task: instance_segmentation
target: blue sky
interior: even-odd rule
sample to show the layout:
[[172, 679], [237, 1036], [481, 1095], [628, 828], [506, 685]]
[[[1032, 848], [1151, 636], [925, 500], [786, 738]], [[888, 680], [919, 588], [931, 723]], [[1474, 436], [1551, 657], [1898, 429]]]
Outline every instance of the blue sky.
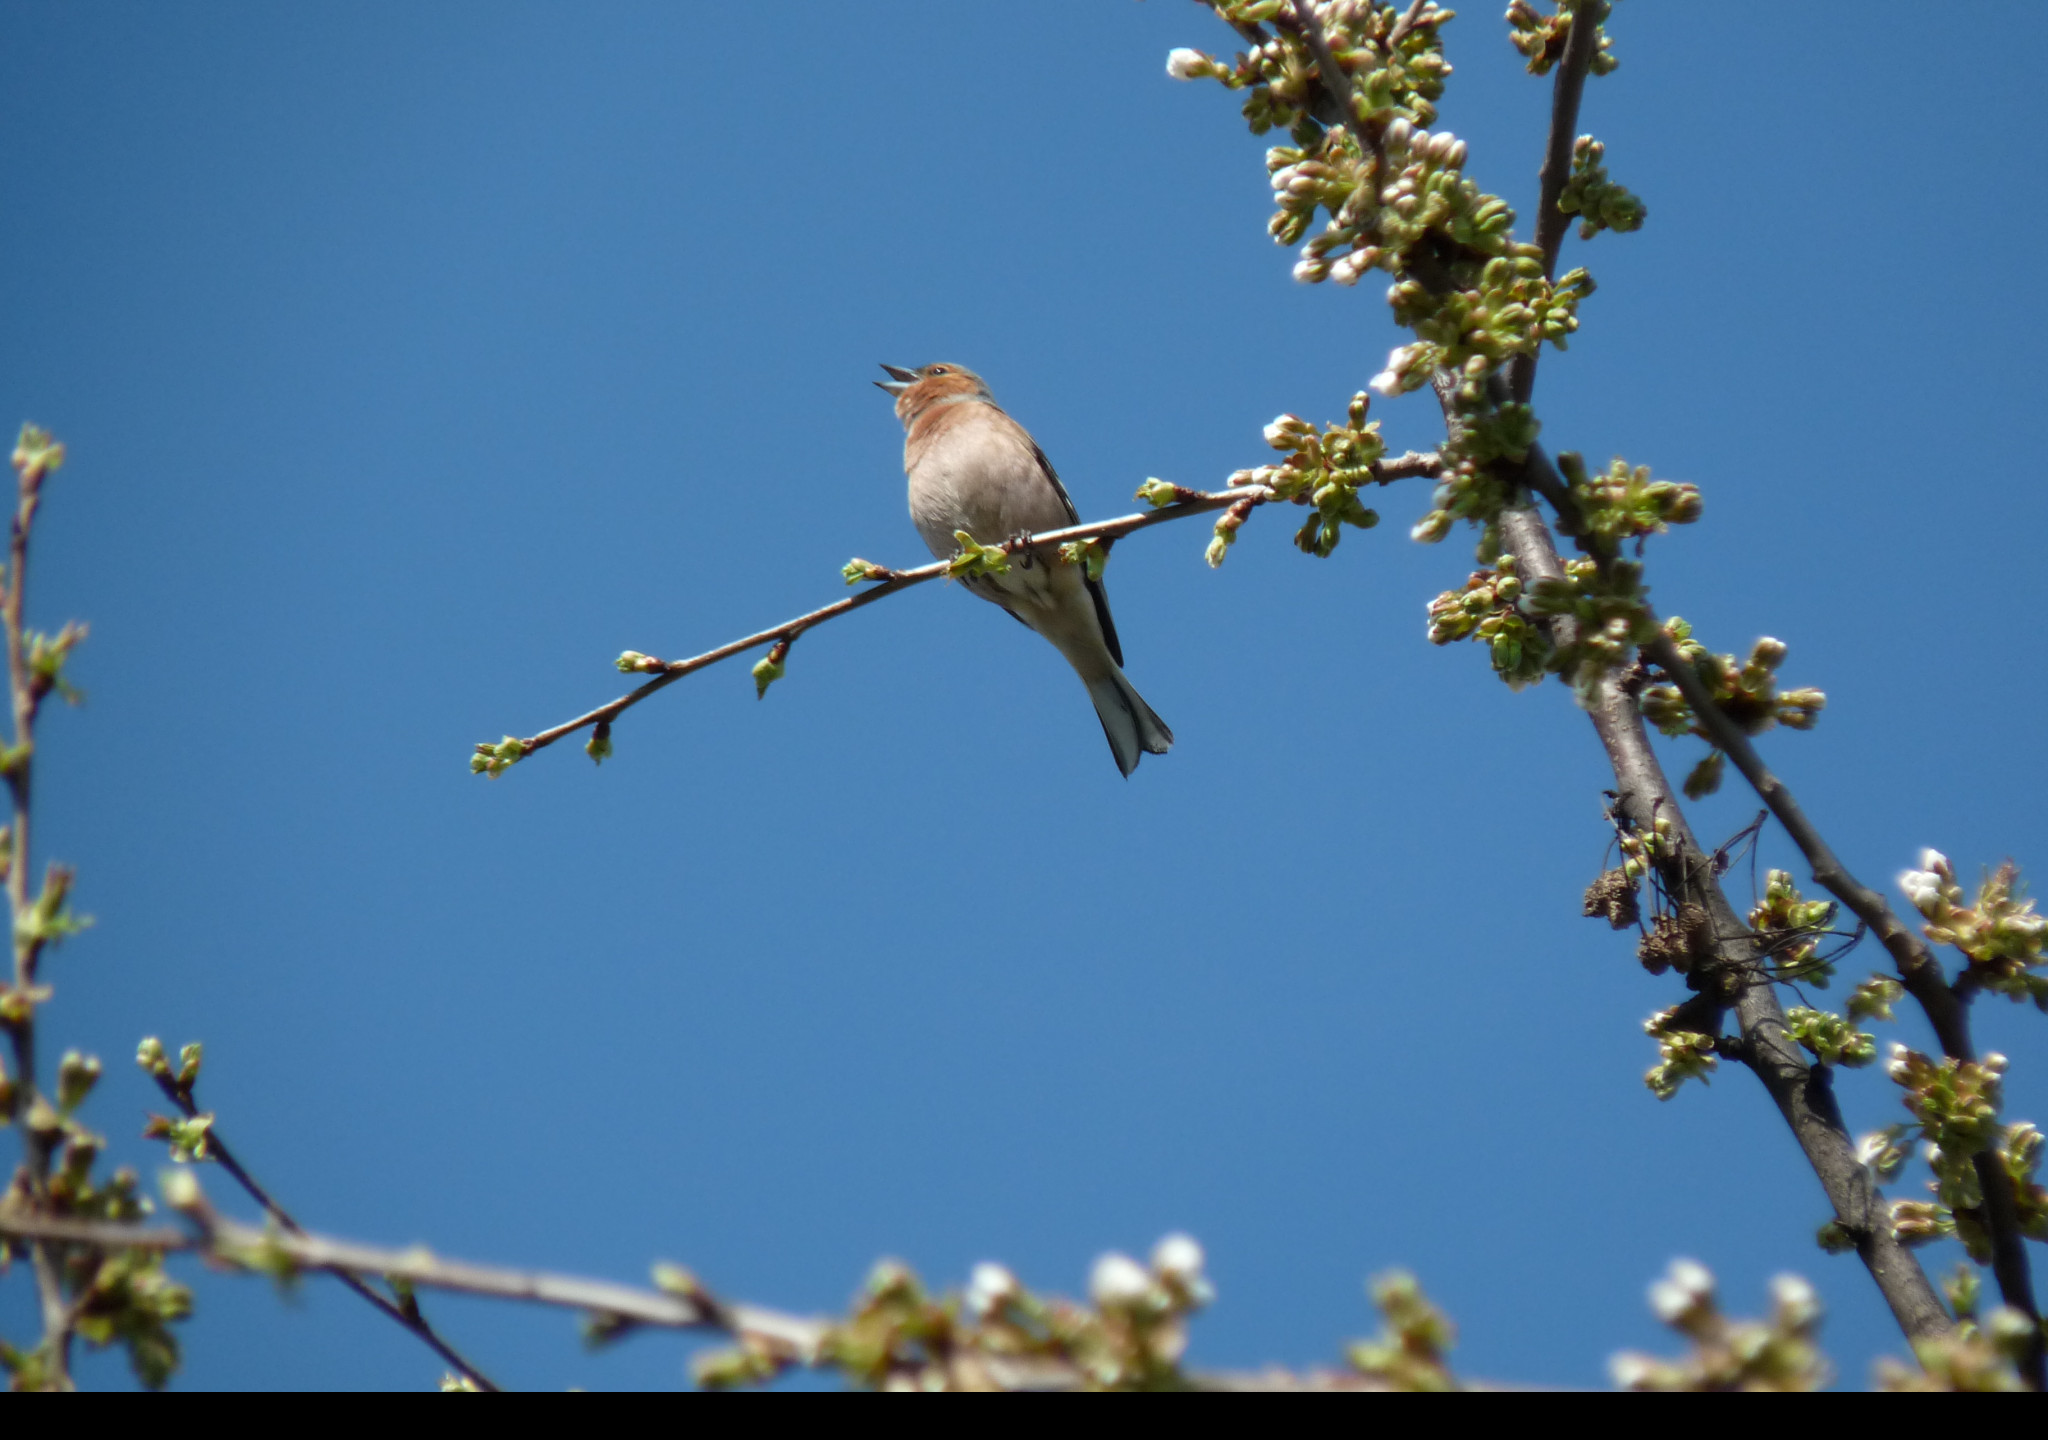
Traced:
[[[1073, 677], [1049, 648], [958, 591], [932, 585], [810, 636], [762, 704], [740, 664], [694, 676], [628, 717], [601, 772], [566, 745], [490, 784], [466, 772], [472, 742], [545, 727], [618, 693], [617, 651], [689, 654], [836, 597], [845, 558], [919, 561], [877, 361], [970, 363], [1057, 462], [1084, 517], [1124, 513], [1145, 476], [1204, 486], [1267, 455], [1258, 431], [1281, 410], [1334, 420], [1397, 339], [1376, 288], [1300, 287], [1268, 237], [1262, 152], [1221, 90], [1166, 79], [1169, 47], [1231, 48], [1221, 25], [1185, 3], [785, 8], [551, 4], [0, 6], [1, 412], [50, 426], [72, 447], [39, 529], [33, 614], [90, 620], [82, 711], [49, 713], [38, 775], [42, 853], [75, 863], [95, 929], [55, 957], [44, 1044], [107, 1058], [91, 1116], [146, 1173], [161, 1157], [134, 1136], [155, 1095], [126, 1059], [144, 1033], [208, 1044], [202, 1095], [235, 1147], [311, 1226], [459, 1255], [635, 1279], [670, 1258], [735, 1296], [797, 1309], [838, 1308], [881, 1255], [953, 1284], [982, 1257], [1072, 1293], [1095, 1255], [1185, 1228], [1207, 1245], [1221, 1299], [1194, 1331], [1196, 1364], [1315, 1363], [1376, 1326], [1361, 1281], [1407, 1265], [1459, 1321], [1463, 1368], [1506, 1380], [1600, 1384], [1612, 1350], [1664, 1345], [1642, 1291], [1674, 1254], [1701, 1258], [1748, 1311], [1780, 1269], [1815, 1281], [1846, 1382], [1901, 1345], [1861, 1268], [1812, 1246], [1826, 1204], [1759, 1086], [1738, 1072], [1659, 1105], [1640, 1020], [1680, 995], [1577, 906], [1603, 855], [1601, 753], [1559, 686], [1510, 695], [1473, 650], [1424, 643], [1424, 604], [1469, 570], [1470, 541], [1407, 542], [1424, 493], [1388, 493], [1385, 526], [1314, 562], [1260, 515], [1216, 574], [1193, 523], [1126, 541], [1108, 575], [1131, 674], [1180, 742], [1121, 781]], [[1765, 748], [1854, 869], [1878, 883], [1936, 844], [1968, 875], [2008, 855], [2045, 867], [2035, 580], [2048, 509], [2039, 479], [2042, 13], [2005, 3], [1947, 24], [1908, 4], [1801, 6], [1705, 26], [1681, 7], [1623, 4], [1613, 27], [1622, 70], [1589, 86], [1584, 123], [1651, 210], [1645, 231], [1566, 250], [1601, 281], [1569, 353], [1545, 358], [1537, 397], [1548, 442], [1700, 484], [1706, 519], [1651, 548], [1653, 595], [1724, 651], [1787, 640], [1786, 679], [1829, 692], [1821, 727]], [[200, 1274], [182, 1387], [431, 1386], [439, 1364], [348, 1294]], [[1471, 173], [1527, 210], [1548, 109], [1489, 6], [1452, 23], [1444, 125], [1471, 140]], [[532, 1387], [675, 1385], [691, 1343], [654, 1335], [590, 1356], [560, 1314], [440, 1300], [429, 1311], [499, 1379]], [[2013, 1055], [2012, 1113], [2048, 1112], [2040, 1016], [1985, 1007], [1980, 1039]], [[1395, 447], [1434, 443], [1434, 406], [1419, 396], [1378, 408]], [[1842, 1087], [1855, 1129], [1895, 1118], [1889, 1084], [1869, 1073]], [[1703, 835], [1733, 834], [1757, 808], [1734, 790], [1697, 809]], [[26, 1274], [0, 1280], [0, 1334], [28, 1334]], [[95, 1357], [88, 1383], [126, 1384], [119, 1359]]]

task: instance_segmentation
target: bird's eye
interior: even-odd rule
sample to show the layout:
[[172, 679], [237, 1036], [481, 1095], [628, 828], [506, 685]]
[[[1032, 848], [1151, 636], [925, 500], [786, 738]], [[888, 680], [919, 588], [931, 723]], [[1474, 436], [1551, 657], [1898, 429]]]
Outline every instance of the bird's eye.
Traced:
[[935, 365], [928, 368], [927, 374], [934, 377], [938, 376], [942, 376], [950, 373], [949, 367], [942, 365]]

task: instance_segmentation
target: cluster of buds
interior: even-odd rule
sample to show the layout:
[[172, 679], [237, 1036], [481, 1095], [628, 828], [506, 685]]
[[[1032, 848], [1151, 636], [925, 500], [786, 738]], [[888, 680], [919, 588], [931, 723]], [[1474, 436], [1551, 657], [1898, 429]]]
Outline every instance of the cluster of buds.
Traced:
[[1649, 1296], [1653, 1313], [1692, 1343], [1688, 1355], [1668, 1360], [1627, 1351], [1613, 1357], [1609, 1372], [1621, 1388], [1639, 1391], [1809, 1391], [1821, 1388], [1831, 1377], [1831, 1369], [1815, 1343], [1823, 1309], [1813, 1287], [1801, 1277], [1782, 1273], [1770, 1282], [1772, 1306], [1768, 1320], [1731, 1320], [1718, 1311], [1712, 1274], [1696, 1261], [1675, 1260], [1664, 1277], [1651, 1286]]
[[1972, 904], [1965, 907], [1963, 891], [1946, 856], [1933, 849], [1923, 850], [1919, 868], [1901, 873], [1899, 887], [1927, 922], [1923, 933], [1933, 942], [1955, 946], [1968, 958], [1972, 982], [2015, 1000], [2029, 998], [2048, 1011], [2048, 977], [2033, 972], [2043, 959], [2043, 940], [2048, 937], [2048, 919], [2035, 913], [2033, 900], [2026, 898], [2017, 867], [2008, 860], [1980, 884]]
[[[1332, 57], [1348, 79], [1356, 120], [1369, 123], [1402, 112], [1425, 124], [1435, 117], [1431, 101], [1440, 96], [1451, 67], [1443, 58], [1436, 30], [1453, 15], [1430, 2], [1408, 17], [1394, 7], [1365, 0], [1316, 0], [1314, 8]], [[1176, 49], [1168, 56], [1167, 74], [1179, 80], [1214, 79], [1233, 90], [1247, 91], [1242, 110], [1254, 134], [1277, 128], [1301, 134], [1318, 128], [1312, 116], [1319, 67], [1306, 38], [1297, 31], [1291, 0], [1210, 0], [1219, 17], [1241, 29], [1273, 22], [1276, 33], [1227, 63], [1191, 49]]]
[[[1522, 462], [1541, 430], [1531, 407], [1511, 403], [1495, 409], [1485, 397], [1485, 383], [1492, 366], [1482, 356], [1469, 359], [1462, 381], [1452, 390], [1453, 421], [1440, 457], [1442, 467], [1431, 500], [1431, 507], [1411, 529], [1410, 538], [1422, 543], [1435, 543], [1446, 536], [1458, 518], [1491, 527], [1508, 500], [1511, 487], [1494, 469], [1499, 461]], [[1394, 350], [1387, 370], [1370, 382], [1377, 388], [1407, 384], [1391, 367], [1428, 365], [1439, 352], [1436, 346], [1420, 342]], [[1426, 368], [1409, 374], [1430, 374]]]
[[[1526, 0], [1513, 0], [1506, 13], [1512, 46], [1526, 58], [1528, 72], [1544, 76], [1562, 57], [1580, 0], [1558, 0], [1556, 12], [1546, 16]], [[1594, 76], [1611, 73], [1619, 64], [1611, 51], [1611, 43], [1602, 24], [1596, 49], [1589, 67]]]
[[[1826, 694], [1815, 687], [1779, 690], [1776, 672], [1788, 652], [1785, 643], [1767, 636], [1757, 640], [1747, 661], [1739, 665], [1732, 655], [1712, 653], [1693, 639], [1690, 624], [1677, 616], [1665, 621], [1664, 630], [1715, 697], [1717, 708], [1748, 734], [1757, 734], [1779, 724], [1802, 731], [1812, 728], [1826, 704]], [[1645, 717], [1666, 736], [1694, 735], [1712, 741], [1676, 685], [1668, 680], [1645, 686], [1639, 704]], [[1696, 765], [1683, 786], [1689, 798], [1701, 799], [1717, 790], [1723, 773], [1725, 756], [1717, 749]]]
[[1599, 688], [1605, 677], [1628, 662], [1639, 645], [1656, 633], [1641, 581], [1641, 564], [1632, 561], [1614, 560], [1603, 566], [1588, 557], [1567, 561], [1564, 577], [1539, 579], [1529, 590], [1528, 607], [1539, 616], [1568, 616], [1575, 622], [1571, 642], [1558, 646], [1549, 667], [1570, 683], [1581, 706], [1590, 709], [1597, 703]]
[[1627, 188], [1610, 180], [1603, 163], [1604, 145], [1587, 134], [1575, 140], [1571, 173], [1563, 186], [1557, 206], [1562, 213], [1581, 215], [1579, 231], [1581, 239], [1589, 240], [1604, 228], [1621, 234], [1640, 229], [1647, 216], [1647, 206]]
[[1763, 895], [1749, 913], [1748, 922], [1760, 937], [1778, 978], [1809, 982], [1824, 990], [1832, 976], [1832, 965], [1817, 958], [1819, 937], [1828, 932], [1838, 908], [1834, 902], [1804, 899], [1788, 871], [1769, 869]]
[[1851, 991], [1846, 1008], [1850, 1020], [1874, 1019], [1889, 1022], [1895, 1019], [1891, 1006], [1903, 997], [1904, 989], [1900, 982], [1889, 976], [1874, 974]]
[[[180, 1349], [168, 1326], [191, 1313], [191, 1292], [164, 1272], [161, 1252], [139, 1250], [107, 1251], [91, 1245], [76, 1245], [58, 1251], [66, 1302], [76, 1319], [76, 1333], [95, 1346], [123, 1343], [135, 1374], [149, 1388], [161, 1387], [177, 1367]], [[123, 1167], [102, 1181], [92, 1172], [107, 1143], [74, 1116], [102, 1075], [98, 1059], [71, 1050], [58, 1063], [55, 1105], [39, 1100], [27, 1118], [28, 1127], [55, 1150], [55, 1162], [37, 1206], [49, 1216], [86, 1221], [134, 1223], [147, 1217], [153, 1209], [134, 1170]], [[19, 1352], [0, 1345], [0, 1358], [17, 1389], [39, 1389], [49, 1381], [43, 1351]], [[171, 1078], [171, 1068], [159, 1043], [145, 1040], [139, 1055], [146, 1068]], [[174, 1082], [189, 1085], [199, 1066], [198, 1047], [188, 1046]], [[26, 1196], [19, 1188], [0, 1205], [24, 1203]]]
[[1111, 543], [1097, 536], [1082, 540], [1066, 542], [1059, 546], [1058, 555], [1062, 563], [1081, 566], [1088, 580], [1100, 581], [1104, 575]]
[[1645, 1084], [1661, 1100], [1671, 1099], [1686, 1080], [1696, 1079], [1705, 1085], [1718, 1064], [1715, 1037], [1704, 1033], [1675, 1028], [1682, 1007], [1673, 1007], [1654, 1015], [1644, 1023], [1644, 1032], [1659, 1042], [1660, 1063], [1645, 1073]]
[[1882, 1390], [1914, 1392], [2015, 1392], [2027, 1390], [2018, 1371], [2034, 1336], [2034, 1321], [2017, 1309], [1998, 1305], [1987, 1315], [1979, 1316], [1982, 1270], [1965, 1262], [1943, 1284], [1944, 1292], [1959, 1323], [1948, 1335], [1914, 1342], [1917, 1370], [1885, 1357], [1875, 1366], [1877, 1386]]
[[[1378, 524], [1378, 515], [1362, 503], [1357, 492], [1363, 485], [1381, 483], [1375, 467], [1386, 452], [1378, 422], [1366, 420], [1370, 397], [1361, 391], [1350, 400], [1345, 424], [1318, 427], [1294, 414], [1279, 415], [1263, 430], [1266, 443], [1287, 458], [1277, 463], [1234, 472], [1227, 483], [1232, 487], [1263, 486], [1271, 491], [1274, 498], [1312, 506], [1314, 510], [1294, 539], [1304, 552], [1327, 558], [1340, 541], [1343, 525], [1367, 530]], [[1221, 564], [1221, 548], [1227, 548], [1243, 518], [1235, 506], [1218, 522], [1209, 557], [1212, 565]]]
[[1872, 1062], [1877, 1054], [1874, 1035], [1859, 1031], [1839, 1014], [1804, 1006], [1795, 1006], [1786, 1011], [1786, 1029], [1791, 1038], [1810, 1052], [1823, 1064], [1859, 1068]]
[[[1811, 729], [1826, 704], [1826, 695], [1816, 688], [1778, 690], [1776, 671], [1786, 657], [1788, 647], [1776, 638], [1764, 637], [1755, 642], [1749, 660], [1738, 664], [1732, 655], [1712, 653], [1694, 639], [1691, 624], [1674, 615], [1664, 623], [1666, 633], [1712, 693], [1719, 709], [1746, 733], [1754, 736], [1779, 724], [1798, 730]], [[1642, 698], [1642, 712], [1665, 736], [1705, 735], [1676, 685], [1666, 682], [1645, 687]]]
[[[1478, 381], [1511, 356], [1532, 354], [1546, 341], [1563, 350], [1578, 327], [1577, 306], [1596, 288], [1588, 272], [1576, 268], [1554, 283], [1543, 277], [1540, 251], [1504, 240], [1507, 253], [1484, 260], [1469, 288], [1438, 290], [1409, 277], [1392, 284], [1387, 297], [1397, 323], [1415, 331], [1419, 342], [1395, 349], [1383, 371], [1370, 383], [1380, 393], [1395, 394], [1422, 388], [1438, 369], [1451, 369]], [[1514, 218], [1502, 208], [1502, 229]], [[1476, 415], [1490, 408], [1482, 403], [1471, 408]]]
[[1614, 458], [1608, 470], [1596, 476], [1589, 473], [1580, 454], [1568, 451], [1557, 455], [1557, 466], [1570, 486], [1589, 536], [1597, 541], [1604, 553], [1614, 554], [1626, 542], [1665, 532], [1672, 525], [1693, 523], [1701, 517], [1702, 503], [1698, 488], [1690, 483], [1654, 480], [1647, 466], [1629, 467], [1621, 457]]
[[720, 1388], [769, 1379], [800, 1362], [835, 1368], [855, 1383], [882, 1390], [959, 1391], [1058, 1388], [1101, 1390], [1174, 1389], [1185, 1383], [1178, 1366], [1187, 1344], [1186, 1320], [1213, 1298], [1200, 1245], [1186, 1235], [1171, 1235], [1155, 1246], [1148, 1265], [1114, 1252], [1097, 1259], [1090, 1276], [1090, 1305], [1033, 1295], [1004, 1265], [977, 1264], [963, 1294], [933, 1295], [907, 1266], [887, 1261], [874, 1269], [848, 1316], [831, 1327], [815, 1355], [804, 1356], [743, 1335], [738, 1345], [700, 1357], [694, 1370], [699, 1384]]
[[1439, 646], [1463, 639], [1475, 639], [1487, 645], [1491, 664], [1511, 688], [1519, 690], [1542, 679], [1553, 653], [1546, 631], [1532, 621], [1519, 605], [1524, 589], [1513, 555], [1501, 554], [1491, 566], [1474, 572], [1461, 589], [1442, 592], [1428, 606], [1428, 639]]
[[470, 763], [471, 771], [495, 779], [523, 758], [527, 753], [524, 740], [508, 735], [495, 745], [488, 742], [476, 744]]
[[1346, 1357], [1353, 1370], [1394, 1390], [1409, 1392], [1444, 1392], [1459, 1388], [1445, 1357], [1457, 1337], [1454, 1324], [1425, 1297], [1413, 1275], [1396, 1271], [1375, 1278], [1368, 1287], [1371, 1298], [1386, 1322], [1382, 1333], [1373, 1340], [1356, 1342], [1346, 1348]]
[[953, 535], [959, 549], [947, 563], [948, 578], [967, 580], [1004, 575], [1010, 570], [1010, 556], [998, 545], [981, 545], [967, 530], [956, 530]]
[[1932, 1174], [1933, 1201], [1902, 1201], [1892, 1205], [1892, 1232], [1902, 1243], [1917, 1244], [1954, 1235], [1980, 1264], [1989, 1260], [1992, 1245], [1981, 1219], [1983, 1196], [1974, 1158], [1987, 1151], [2011, 1181], [2024, 1231], [2048, 1239], [2048, 1193], [2033, 1182], [2042, 1147], [2040, 1133], [2030, 1124], [2002, 1126], [1997, 1118], [2006, 1058], [1993, 1052], [1974, 1062], [1947, 1057], [1938, 1062], [1896, 1043], [1886, 1070], [1905, 1091], [1904, 1102], [1915, 1123], [1911, 1128], [1924, 1138], [1923, 1156]]
[[1953, 1334], [1913, 1342], [1917, 1368], [1889, 1358], [1880, 1359], [1875, 1367], [1875, 1381], [1880, 1390], [1897, 1392], [1996, 1393], [2028, 1391], [2017, 1367], [2032, 1342], [2036, 1323], [2016, 1308], [1999, 1306], [1981, 1321], [1961, 1324]]

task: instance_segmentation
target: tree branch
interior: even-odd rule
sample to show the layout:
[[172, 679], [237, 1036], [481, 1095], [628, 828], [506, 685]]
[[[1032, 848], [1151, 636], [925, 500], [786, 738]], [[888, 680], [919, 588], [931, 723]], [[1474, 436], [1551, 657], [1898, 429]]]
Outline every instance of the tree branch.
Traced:
[[[1704, 907], [1710, 919], [1716, 957], [1701, 983], [1719, 987], [1719, 998], [1734, 1009], [1743, 1044], [1739, 1054], [1773, 1099], [1892, 1312], [1909, 1340], [1946, 1334], [1951, 1319], [1914, 1256], [1893, 1236], [1887, 1210], [1865, 1166], [1860, 1161], [1820, 1069], [1809, 1066], [1786, 1029], [1783, 1011], [1758, 955], [1753, 933], [1723, 891], [1649, 742], [1639, 708], [1617, 673], [1602, 680], [1590, 717], [1615, 775], [1619, 812], [1637, 829], [1650, 833], [1661, 818], [1670, 824], [1676, 848], [1657, 859], [1661, 878], [1671, 894]], [[1532, 506], [1507, 509], [1501, 519], [1502, 537], [1524, 577], [1561, 576], [1564, 571], [1547, 524]], [[1549, 460], [1532, 451], [1532, 464], [1548, 470]]]
[[[1671, 638], [1661, 631], [1643, 652], [1671, 677], [1713, 743], [1735, 764], [1807, 860], [1814, 880], [1859, 918], [1890, 952], [1903, 984], [1926, 1014], [1947, 1057], [1965, 1061], [1975, 1060], [1966, 1007], [1921, 936], [1900, 921], [1884, 899], [1859, 881], [1838, 858], [1789, 791], [1764, 763], [1749, 736], [1725, 714]], [[2021, 1371], [2037, 1390], [2048, 1388], [2048, 1363], [2044, 1358], [2038, 1312], [2011, 1178], [1989, 1150], [1972, 1157], [1984, 1196], [1983, 1216], [1992, 1244], [1994, 1273], [2004, 1302], [2035, 1320], [2033, 1339]]]
[[[1617, 780], [1618, 808], [1630, 823], [1646, 831], [1667, 816], [1678, 846], [1659, 860], [1660, 876], [1670, 893], [1703, 904], [1711, 921], [1717, 959], [1701, 982], [1723, 986], [1722, 1001], [1733, 1003], [1741, 1031], [1744, 1059], [1774, 1100], [1904, 1333], [1913, 1339], [1945, 1334], [1952, 1328], [1947, 1311], [1916, 1260], [1894, 1236], [1869, 1171], [1858, 1159], [1823, 1074], [1813, 1072], [1787, 1033], [1783, 1013], [1755, 947], [1755, 936], [1720, 888], [1650, 745], [1639, 709], [1617, 674], [1604, 677], [1590, 716]], [[1562, 529], [1590, 552], [1579, 506], [1541, 447], [1532, 446], [1500, 521], [1502, 540], [1526, 583], [1564, 574], [1549, 525], [1526, 497], [1531, 488], [1557, 505]], [[1350, 115], [1348, 76], [1320, 58], [1330, 53], [1311, 9], [1294, 0], [1296, 16], [1317, 57], [1328, 100]], [[1435, 387], [1453, 440], [1461, 424], [1452, 397], [1460, 376], [1439, 374]], [[1553, 101], [1553, 142], [1560, 109], [1576, 117], [1588, 52], [1568, 96]], [[1577, 15], [1567, 46], [1597, 44], [1597, 23], [1580, 29]], [[1514, 394], [1498, 373], [1488, 379], [1487, 393], [1496, 407]], [[1568, 641], [1572, 622], [1560, 616], [1548, 623], [1559, 642]], [[1448, 277], [1415, 275], [1425, 285], [1442, 288]], [[1587, 10], [1605, 11], [1605, 0], [1583, 0]]]
[[[1570, 172], [1580, 106], [1588, 70], [1598, 50], [1599, 28], [1608, 8], [1605, 0], [1578, 0], [1554, 82], [1550, 128], [1539, 178], [1539, 197], [1535, 222], [1535, 241], [1541, 252], [1545, 279], [1554, 279], [1561, 246], [1571, 221], [1557, 206]], [[1514, 357], [1509, 368], [1510, 391], [1517, 403], [1527, 404], [1532, 393], [1540, 351]]]
[[[691, 1279], [673, 1289], [653, 1290], [579, 1276], [476, 1264], [439, 1257], [422, 1247], [391, 1249], [301, 1232], [282, 1232], [235, 1222], [215, 1212], [203, 1198], [187, 1198], [179, 1207], [194, 1228], [74, 1219], [0, 1209], [0, 1236], [113, 1251], [132, 1250], [198, 1254], [217, 1264], [275, 1274], [321, 1272], [349, 1280], [374, 1275], [410, 1285], [490, 1298], [539, 1304], [584, 1312], [608, 1330], [633, 1326], [722, 1333], [784, 1365], [829, 1366], [836, 1321], [719, 1299]], [[951, 1368], [990, 1389], [1084, 1389], [1093, 1378], [1075, 1360], [981, 1348], [945, 1357]], [[1292, 1372], [1271, 1368], [1254, 1372], [1197, 1372], [1181, 1377], [1188, 1387], [1200, 1390], [1375, 1390], [1391, 1388], [1385, 1381], [1350, 1370]]]
[[[12, 1118], [22, 1138], [25, 1161], [20, 1176], [36, 1204], [46, 1203], [52, 1159], [61, 1127], [46, 1123], [47, 1102], [39, 1091], [36, 1046], [37, 971], [45, 939], [25, 924], [30, 914], [31, 786], [35, 724], [41, 698], [30, 662], [24, 607], [29, 542], [44, 477], [62, 461], [61, 448], [31, 454], [27, 430], [12, 459], [18, 476], [17, 505], [11, 520], [8, 557], [0, 602], [14, 735], [3, 766], [12, 806], [5, 874], [13, 940], [13, 1008], [6, 1021], [17, 1071]], [[30, 1247], [43, 1327], [41, 1346], [50, 1383], [57, 1389], [73, 1389], [69, 1353], [76, 1317], [65, 1296], [58, 1262], [48, 1246], [38, 1243]], [[55, 871], [46, 884], [58, 881]]]
[[[791, 642], [812, 628], [914, 587], [948, 575], [952, 561], [940, 561], [907, 570], [882, 569], [883, 577], [864, 591], [687, 659], [665, 663], [647, 656], [648, 667], [659, 668], [655, 678], [623, 696], [571, 720], [519, 740], [521, 759], [582, 729], [609, 723], [634, 705], [689, 674], [763, 646]], [[1273, 493], [1264, 486], [1251, 485], [1207, 493], [1175, 487], [1175, 501], [1152, 511], [1084, 523], [987, 547], [1012, 556], [1072, 541], [1095, 539], [1109, 541], [1156, 525], [1226, 508], [1247, 501], [1256, 506], [1274, 502]], [[1436, 455], [1410, 453], [1381, 462], [1373, 468], [1380, 483], [1438, 473], [1439, 463]], [[481, 753], [494, 747], [478, 746]]]
[[[428, 1345], [445, 1363], [485, 1392], [498, 1392], [501, 1388], [439, 1334], [426, 1319], [414, 1302], [399, 1303], [389, 1298], [352, 1272], [335, 1272], [342, 1284]], [[215, 1126], [208, 1125], [205, 1138], [206, 1152], [261, 1206], [276, 1225], [297, 1236], [308, 1233], [241, 1164]], [[161, 1092], [190, 1119], [201, 1115], [190, 1083], [182, 1083], [167, 1067], [150, 1071]]]

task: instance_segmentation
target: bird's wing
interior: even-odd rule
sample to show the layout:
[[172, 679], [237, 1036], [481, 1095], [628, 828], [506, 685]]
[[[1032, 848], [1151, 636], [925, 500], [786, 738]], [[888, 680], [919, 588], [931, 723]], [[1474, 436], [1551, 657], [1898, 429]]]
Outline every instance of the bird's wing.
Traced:
[[[1093, 604], [1106, 647], [1113, 661], [1121, 669], [1124, 662], [1118, 637], [1102, 582], [1089, 577], [1083, 566], [1083, 579]], [[1041, 474], [1049, 481], [1070, 524], [1081, 524], [1078, 512], [1051, 463], [1034, 440], [1031, 445], [1034, 458]], [[1102, 541], [1105, 551], [1110, 542]]]

